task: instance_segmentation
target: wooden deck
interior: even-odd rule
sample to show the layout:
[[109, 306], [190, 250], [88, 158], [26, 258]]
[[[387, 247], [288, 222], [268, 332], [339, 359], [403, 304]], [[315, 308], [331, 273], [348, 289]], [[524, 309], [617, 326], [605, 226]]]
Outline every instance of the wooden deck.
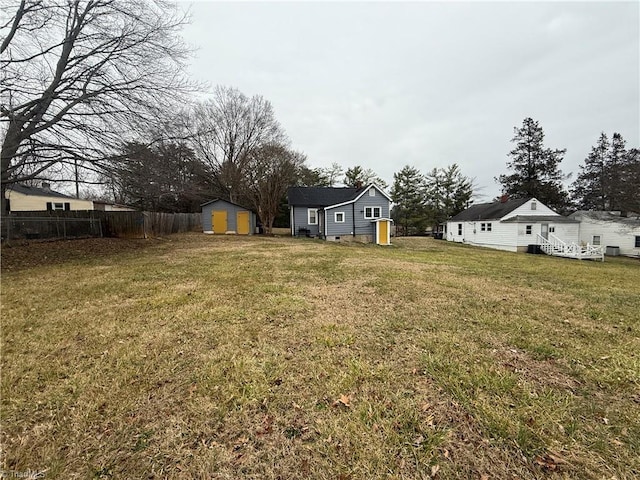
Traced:
[[602, 247], [588, 244], [584, 245], [579, 245], [575, 243], [567, 243], [550, 233], [546, 239], [541, 234], [536, 235], [541, 249], [544, 253], [549, 255], [582, 260], [597, 260], [604, 261], [604, 251]]

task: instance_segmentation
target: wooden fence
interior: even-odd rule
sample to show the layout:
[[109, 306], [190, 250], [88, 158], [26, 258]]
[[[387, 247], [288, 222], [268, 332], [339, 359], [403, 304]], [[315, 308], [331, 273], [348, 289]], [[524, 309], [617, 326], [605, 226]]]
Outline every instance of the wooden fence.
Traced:
[[15, 212], [11, 214], [2, 216], [0, 220], [0, 230], [3, 240], [26, 239], [43, 239], [93, 237], [145, 238], [184, 232], [202, 230], [201, 215], [197, 213], [122, 212], [88, 211], [31, 211], [29, 212]]

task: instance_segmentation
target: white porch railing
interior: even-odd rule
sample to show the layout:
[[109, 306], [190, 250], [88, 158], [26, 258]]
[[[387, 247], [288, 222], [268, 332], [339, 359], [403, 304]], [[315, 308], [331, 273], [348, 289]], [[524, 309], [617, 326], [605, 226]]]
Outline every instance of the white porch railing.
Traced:
[[562, 240], [551, 233], [549, 233], [548, 238], [544, 238], [541, 234], [537, 234], [537, 239], [541, 249], [545, 254], [564, 257], [582, 259], [599, 259], [604, 262], [604, 251], [602, 247], [588, 244], [586, 245], [579, 245], [575, 243], [567, 243]]

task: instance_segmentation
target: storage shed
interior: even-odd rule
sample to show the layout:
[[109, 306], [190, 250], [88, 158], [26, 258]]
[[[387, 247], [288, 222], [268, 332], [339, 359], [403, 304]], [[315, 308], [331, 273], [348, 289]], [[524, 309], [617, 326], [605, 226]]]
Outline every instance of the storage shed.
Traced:
[[254, 233], [256, 228], [256, 214], [252, 210], [234, 203], [220, 199], [215, 199], [201, 205], [202, 209], [202, 224], [204, 233], [250, 235]]

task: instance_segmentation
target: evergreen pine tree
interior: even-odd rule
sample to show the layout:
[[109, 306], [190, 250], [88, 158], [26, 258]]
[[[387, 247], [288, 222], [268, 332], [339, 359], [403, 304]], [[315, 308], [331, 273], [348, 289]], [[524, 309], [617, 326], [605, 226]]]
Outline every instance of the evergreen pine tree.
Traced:
[[584, 210], [605, 210], [607, 207], [609, 194], [607, 180], [607, 158], [609, 154], [610, 147], [610, 143], [606, 134], [602, 132], [599, 138], [596, 146], [593, 146], [591, 151], [585, 160], [583, 165], [580, 166], [581, 171], [572, 186], [572, 197], [577, 208]]
[[427, 213], [424, 188], [424, 177], [417, 168], [406, 165], [401, 171], [394, 173], [394, 182], [391, 191], [391, 195], [394, 205], [391, 215], [396, 225], [400, 227], [404, 235], [423, 232], [430, 222]]
[[509, 175], [500, 175], [497, 180], [502, 184], [503, 192], [514, 198], [523, 198], [534, 197], [550, 207], [559, 210], [565, 209], [567, 204], [567, 194], [563, 188], [562, 181], [565, 177], [559, 168], [559, 164], [563, 159], [566, 149], [550, 149], [544, 147], [544, 133], [538, 122], [529, 117], [524, 120], [521, 128], [514, 127], [515, 134], [511, 141], [517, 145], [509, 154], [511, 161], [507, 162], [507, 167], [514, 172]]

